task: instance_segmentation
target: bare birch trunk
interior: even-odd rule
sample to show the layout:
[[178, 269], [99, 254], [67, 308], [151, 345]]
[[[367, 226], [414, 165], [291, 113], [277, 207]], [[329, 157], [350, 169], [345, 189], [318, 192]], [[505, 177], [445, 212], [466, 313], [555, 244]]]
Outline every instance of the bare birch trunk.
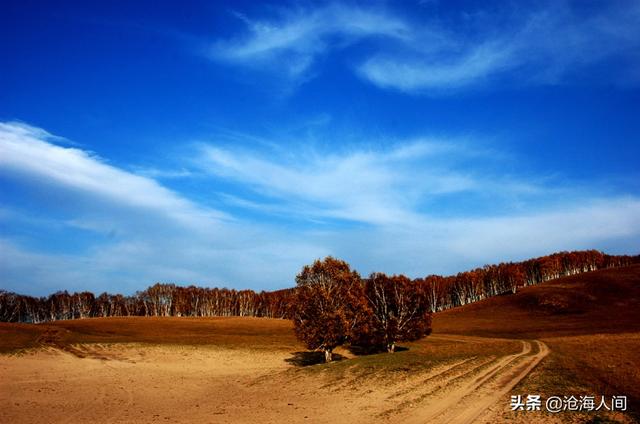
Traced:
[[330, 349], [325, 349], [324, 352], [325, 358], [325, 362], [329, 363], [330, 362], [332, 361], [332, 350]]

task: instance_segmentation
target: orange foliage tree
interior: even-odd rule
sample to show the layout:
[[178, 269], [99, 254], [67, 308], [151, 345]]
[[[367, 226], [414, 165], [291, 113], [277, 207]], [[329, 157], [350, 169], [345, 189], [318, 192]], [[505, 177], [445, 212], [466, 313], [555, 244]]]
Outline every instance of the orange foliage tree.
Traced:
[[370, 342], [383, 345], [390, 352], [394, 352], [397, 341], [410, 341], [419, 339], [431, 333], [431, 314], [427, 299], [420, 285], [416, 284], [408, 278], [402, 275], [389, 277], [381, 273], [373, 273], [365, 283], [365, 293], [371, 313]]
[[295, 301], [294, 326], [297, 337], [305, 343], [309, 349], [324, 351], [326, 363], [332, 361], [332, 350], [346, 341], [366, 315], [366, 306], [358, 273], [351, 270], [346, 262], [328, 256], [323, 261], [317, 260], [310, 266], [304, 266], [300, 274], [296, 277], [297, 289]]

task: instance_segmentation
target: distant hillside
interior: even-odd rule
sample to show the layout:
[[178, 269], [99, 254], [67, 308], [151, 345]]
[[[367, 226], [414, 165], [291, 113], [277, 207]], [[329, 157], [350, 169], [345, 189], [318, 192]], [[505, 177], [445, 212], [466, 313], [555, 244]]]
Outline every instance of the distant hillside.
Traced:
[[521, 288], [517, 294], [492, 297], [475, 303], [434, 314], [433, 325], [434, 333], [451, 333], [514, 338], [539, 338], [601, 333], [616, 333], [640, 331], [640, 264], [621, 268], [601, 270], [557, 279], [534, 286]]
[[[72, 293], [60, 291], [45, 297], [33, 297], [0, 290], [0, 321], [34, 323], [62, 320], [104, 317], [147, 316], [204, 317], [226, 316], [282, 318], [292, 318], [295, 302], [295, 288], [268, 292], [191, 286], [186, 287], [170, 283], [157, 283], [131, 296], [105, 293], [97, 295], [88, 291]], [[576, 275], [602, 269], [608, 269], [631, 265], [640, 261], [640, 256], [610, 255], [594, 250], [560, 252], [520, 262], [512, 262], [489, 265], [449, 276], [430, 275], [413, 280], [412, 296], [420, 298], [433, 313], [469, 304], [507, 293], [516, 293], [520, 288], [535, 285], [564, 276]], [[374, 273], [361, 279], [362, 285], [378, 273]]]

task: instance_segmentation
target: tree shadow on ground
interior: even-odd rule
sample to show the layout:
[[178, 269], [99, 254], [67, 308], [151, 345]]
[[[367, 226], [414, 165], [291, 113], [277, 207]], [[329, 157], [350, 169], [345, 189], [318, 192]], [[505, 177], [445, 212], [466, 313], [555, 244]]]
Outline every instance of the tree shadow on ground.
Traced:
[[[382, 353], [387, 353], [386, 348], [377, 346], [358, 346], [352, 345], [348, 347], [348, 348], [351, 353], [357, 356], [361, 356], [377, 354]], [[396, 346], [394, 351], [397, 352], [408, 351], [409, 349], [408, 347]]]
[[[285, 359], [285, 363], [286, 362], [295, 366], [300, 367], [304, 367], [324, 363], [324, 352], [306, 351], [300, 351], [298, 352], [292, 352], [293, 357]], [[337, 353], [333, 353], [332, 358], [332, 362], [340, 361], [346, 358], [345, 357]]]

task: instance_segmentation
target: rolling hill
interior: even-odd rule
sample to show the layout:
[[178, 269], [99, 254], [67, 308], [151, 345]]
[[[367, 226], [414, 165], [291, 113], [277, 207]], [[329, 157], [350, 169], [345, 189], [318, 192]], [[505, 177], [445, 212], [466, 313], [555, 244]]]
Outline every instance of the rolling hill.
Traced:
[[[336, 363], [306, 366], [317, 362], [295, 338], [289, 320], [245, 317], [204, 318], [152, 317], [95, 318], [34, 324], [0, 323], [0, 351], [12, 354], [0, 356], [0, 368], [7, 378], [0, 393], [0, 421], [27, 422], [47, 416], [50, 422], [67, 422], [69, 416], [96, 422], [112, 422], [115, 413], [121, 421], [132, 422], [159, 416], [179, 422], [206, 422], [215, 415], [227, 422], [262, 420], [277, 422], [300, 422], [310, 417], [322, 422], [346, 420], [353, 422], [519, 422], [558, 420], [562, 422], [637, 422], [640, 383], [640, 264], [622, 268], [603, 270], [558, 279], [435, 314], [432, 335], [416, 342], [405, 343], [398, 353], [359, 356], [341, 348]], [[509, 411], [510, 394], [571, 395], [627, 395], [629, 400], [629, 413], [619, 414], [573, 413], [555, 417], [543, 412], [527, 413]], [[264, 406], [258, 412], [237, 399], [247, 399]], [[182, 383], [166, 393], [175, 380]]]
[[[626, 395], [629, 399], [629, 409], [637, 419], [640, 403], [640, 264], [627, 267], [598, 271], [562, 278], [522, 289], [515, 295], [498, 296], [466, 306], [435, 314], [433, 324], [434, 334], [451, 334], [518, 339], [539, 339], [549, 346], [551, 353], [515, 390], [521, 393], [542, 393], [548, 395]], [[504, 419], [514, 419], [511, 414]]]

